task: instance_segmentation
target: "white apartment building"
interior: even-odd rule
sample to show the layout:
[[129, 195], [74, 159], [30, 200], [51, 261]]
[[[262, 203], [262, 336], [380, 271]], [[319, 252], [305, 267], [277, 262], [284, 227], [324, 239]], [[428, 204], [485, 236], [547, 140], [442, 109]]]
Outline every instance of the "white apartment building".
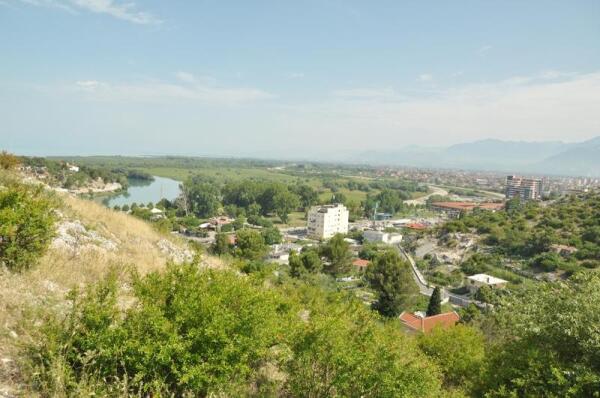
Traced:
[[349, 213], [346, 207], [342, 204], [334, 204], [330, 205], [316, 206], [310, 209], [308, 213], [308, 223], [307, 221], [308, 236], [315, 239], [327, 239], [338, 233], [346, 234], [348, 231], [348, 223]]

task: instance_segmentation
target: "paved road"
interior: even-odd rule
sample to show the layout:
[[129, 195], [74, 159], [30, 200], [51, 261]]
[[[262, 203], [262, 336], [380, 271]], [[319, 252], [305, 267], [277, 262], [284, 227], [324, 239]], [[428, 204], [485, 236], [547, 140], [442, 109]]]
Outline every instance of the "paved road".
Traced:
[[431, 186], [430, 184], [430, 188], [434, 191], [433, 192], [429, 194], [419, 198], [410, 200], [405, 200], [404, 203], [408, 205], [422, 205], [426, 204], [427, 199], [432, 196], [434, 195], [447, 196], [449, 192], [442, 188], [435, 186]]
[[[414, 260], [411, 256], [398, 245], [397, 248], [403, 257], [405, 257], [411, 266], [413, 278], [418, 286], [420, 293], [430, 297], [433, 291], [422, 274], [418, 269]], [[448, 298], [452, 304], [464, 307], [472, 303], [481, 306], [484, 304], [471, 299], [466, 296], [451, 293], [443, 287], [442, 292], [442, 298]]]

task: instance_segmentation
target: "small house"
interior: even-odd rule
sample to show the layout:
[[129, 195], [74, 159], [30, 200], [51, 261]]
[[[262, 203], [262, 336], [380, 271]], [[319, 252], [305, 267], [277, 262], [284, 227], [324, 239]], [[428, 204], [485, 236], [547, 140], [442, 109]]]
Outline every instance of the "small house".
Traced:
[[460, 319], [459, 315], [454, 311], [436, 315], [428, 316], [423, 312], [418, 311], [414, 313], [404, 311], [399, 317], [401, 323], [405, 330], [410, 333], [422, 333], [427, 334], [436, 327], [445, 328], [453, 327]]

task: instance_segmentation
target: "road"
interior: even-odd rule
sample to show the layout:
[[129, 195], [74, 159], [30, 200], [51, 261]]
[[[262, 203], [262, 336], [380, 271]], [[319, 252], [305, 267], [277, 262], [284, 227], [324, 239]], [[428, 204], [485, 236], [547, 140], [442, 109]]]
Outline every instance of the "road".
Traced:
[[435, 186], [430, 185], [430, 187], [433, 191], [432, 193], [416, 199], [408, 200], [404, 201], [405, 204], [410, 205], [422, 205], [426, 204], [427, 199], [432, 196], [434, 195], [447, 196], [449, 192], [442, 188]]
[[[397, 248], [403, 257], [405, 257], [411, 266], [413, 278], [419, 288], [420, 294], [431, 297], [433, 291], [422, 274], [418, 269], [414, 260], [411, 256], [398, 245]], [[471, 303], [473, 303], [479, 306], [484, 306], [485, 304], [479, 302], [471, 299], [466, 296], [450, 293], [446, 288], [442, 288], [442, 297], [449, 299], [450, 303], [463, 307], [465, 307]]]

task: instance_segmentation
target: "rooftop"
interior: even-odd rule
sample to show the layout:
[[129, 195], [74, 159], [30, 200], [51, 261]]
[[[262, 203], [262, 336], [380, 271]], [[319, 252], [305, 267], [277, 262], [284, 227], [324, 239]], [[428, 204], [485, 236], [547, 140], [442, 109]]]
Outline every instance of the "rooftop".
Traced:
[[426, 317], [407, 312], [402, 313], [399, 318], [404, 325], [410, 329], [427, 333], [431, 331], [435, 327], [447, 328], [455, 325], [460, 319], [459, 315], [453, 311], [447, 313]]
[[357, 258], [359, 259], [355, 259], [352, 264], [357, 267], [364, 268], [368, 266], [370, 262], [368, 260]]
[[478, 274], [474, 275], [468, 276], [468, 279], [483, 283], [490, 285], [504, 284], [509, 282], [508, 281], [492, 276], [485, 274]]

